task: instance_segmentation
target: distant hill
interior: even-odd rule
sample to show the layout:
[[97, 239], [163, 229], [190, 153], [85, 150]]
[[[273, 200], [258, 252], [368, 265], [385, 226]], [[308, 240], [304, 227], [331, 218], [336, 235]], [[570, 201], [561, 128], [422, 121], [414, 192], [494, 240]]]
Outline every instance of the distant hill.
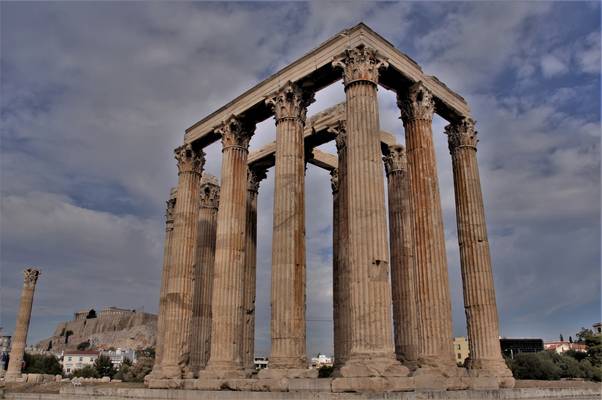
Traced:
[[157, 321], [157, 315], [133, 310], [122, 309], [114, 307], [108, 307], [97, 313], [95, 310], [84, 310], [75, 313], [73, 320], [59, 323], [52, 336], [37, 343], [35, 347], [41, 350], [48, 350], [54, 352], [59, 352], [65, 350], [75, 350], [80, 343], [89, 341], [92, 347], [97, 349], [122, 348], [143, 349], [147, 347], [155, 347], [156, 343]]

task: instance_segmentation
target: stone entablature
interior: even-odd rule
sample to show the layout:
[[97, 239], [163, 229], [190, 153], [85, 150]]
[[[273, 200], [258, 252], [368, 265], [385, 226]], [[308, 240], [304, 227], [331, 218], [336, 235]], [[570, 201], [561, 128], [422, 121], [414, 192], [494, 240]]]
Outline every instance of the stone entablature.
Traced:
[[390, 43], [364, 24], [360, 23], [352, 28], [342, 31], [296, 61], [244, 93], [226, 105], [195, 124], [186, 130], [185, 142], [189, 143], [198, 141], [203, 147], [219, 139], [213, 128], [232, 115], [246, 115], [258, 123], [266, 119], [272, 114], [265, 102], [266, 98], [279, 89], [283, 82], [294, 82], [315, 92], [340, 79], [341, 75], [331, 64], [334, 58], [342, 54], [347, 50], [362, 45], [375, 49], [389, 64], [387, 75], [379, 80], [379, 84], [388, 89], [397, 89], [400, 85], [407, 86], [420, 81], [432, 92], [437, 104], [437, 113], [448, 120], [470, 115], [470, 110], [465, 100], [433, 76], [426, 75], [415, 61], [398, 50]]

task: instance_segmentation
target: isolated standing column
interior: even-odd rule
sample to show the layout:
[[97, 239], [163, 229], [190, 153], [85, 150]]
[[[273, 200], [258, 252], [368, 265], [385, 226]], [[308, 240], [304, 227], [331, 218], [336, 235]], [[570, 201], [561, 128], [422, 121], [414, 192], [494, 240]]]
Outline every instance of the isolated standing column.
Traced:
[[470, 118], [463, 118], [445, 127], [452, 160], [459, 246], [464, 299], [470, 354], [466, 364], [468, 368], [489, 371], [499, 377], [513, 377], [501, 355], [499, 339], [499, 326], [487, 229], [478, 165], [476, 156], [477, 134], [475, 130], [475, 121]]
[[415, 247], [416, 289], [419, 317], [419, 366], [423, 367], [428, 366], [438, 368], [454, 367], [450, 292], [449, 285], [443, 221], [434, 146], [432, 134], [432, 119], [435, 107], [432, 94], [418, 81], [405, 93], [398, 93], [398, 101], [405, 130], [408, 175], [410, 184], [410, 211], [412, 215]]
[[179, 378], [188, 373], [189, 351], [190, 353], [189, 339], [192, 320], [193, 274], [194, 270], [199, 205], [199, 191], [202, 171], [204, 164], [204, 154], [201, 150], [195, 149], [190, 143], [175, 149], [175, 157], [178, 163], [178, 174], [177, 199], [174, 210], [174, 225], [171, 252], [172, 263], [169, 272], [165, 303], [165, 334], [162, 354], [161, 376], [165, 378]]
[[160, 298], [157, 328], [157, 338], [155, 356], [155, 362], [150, 377], [160, 376], [161, 367], [163, 355], [163, 351], [165, 332], [165, 311], [166, 296], [169, 274], [171, 266], [171, 247], [173, 243], [174, 207], [176, 202], [177, 188], [172, 188], [170, 192], [170, 197], [166, 204], [166, 224], [164, 248], [163, 268], [161, 278]]
[[416, 361], [418, 349], [417, 311], [415, 295], [414, 262], [414, 249], [411, 217], [409, 203], [409, 185], [407, 171], [407, 162], [405, 148], [400, 145], [389, 146], [387, 154], [383, 157], [388, 181], [389, 229], [391, 260], [391, 276], [395, 346], [396, 355], [400, 361], [411, 364]]
[[201, 180], [198, 225], [198, 231], [194, 280], [192, 326], [190, 340], [191, 351], [190, 356], [190, 369], [194, 375], [198, 377], [198, 372], [206, 366], [210, 355], [212, 314], [211, 309], [213, 282], [213, 276], [216, 241], [217, 218], [220, 188], [216, 177], [205, 173]]
[[242, 360], [243, 322], [244, 279], [246, 236], [247, 167], [248, 149], [249, 142], [254, 132], [255, 126], [233, 115], [216, 129], [222, 139], [223, 154], [222, 159], [220, 201], [218, 210], [212, 306], [211, 352], [207, 368], [199, 374], [207, 377], [244, 376]]
[[24, 284], [22, 289], [19, 309], [16, 324], [15, 331], [12, 339], [10, 357], [5, 377], [7, 381], [12, 380], [21, 376], [21, 371], [26, 343], [32, 308], [35, 288], [40, 271], [32, 268], [29, 268], [24, 271]]
[[386, 61], [379, 56], [375, 50], [361, 46], [346, 51], [333, 61], [333, 66], [342, 68], [346, 95], [347, 135], [346, 152], [348, 205], [344, 212], [348, 215], [349, 266], [349, 297], [351, 339], [349, 356], [340, 372], [343, 377], [364, 376], [377, 376], [387, 371], [393, 375], [407, 374], [395, 359], [391, 318], [391, 290], [389, 280], [389, 258], [387, 242], [387, 228], [384, 193], [384, 178], [379, 135], [379, 114], [377, 98], [377, 87], [379, 68], [387, 66]]

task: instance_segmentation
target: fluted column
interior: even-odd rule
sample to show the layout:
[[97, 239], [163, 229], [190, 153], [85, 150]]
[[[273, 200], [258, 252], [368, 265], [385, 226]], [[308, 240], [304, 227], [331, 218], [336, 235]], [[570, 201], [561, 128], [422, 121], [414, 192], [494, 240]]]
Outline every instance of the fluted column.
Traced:
[[205, 367], [209, 359], [211, 342], [211, 307], [213, 283], [213, 274], [215, 254], [218, 206], [219, 202], [219, 192], [220, 188], [216, 177], [205, 173], [201, 179], [196, 256], [196, 264], [194, 276], [193, 306], [192, 315], [192, 326], [190, 340], [191, 351], [190, 356], [190, 368], [194, 376], [198, 376], [198, 372]]
[[416, 292], [419, 316], [419, 366], [423, 367], [427, 366], [444, 368], [454, 366], [450, 292], [449, 287], [444, 231], [435, 154], [432, 135], [432, 118], [434, 111], [434, 102], [431, 93], [419, 82], [410, 87], [407, 93], [398, 93], [398, 101], [405, 130], [408, 171], [410, 186], [410, 211], [413, 216], [413, 227], [415, 243]]
[[373, 49], [361, 46], [347, 51], [333, 61], [333, 66], [342, 68], [346, 95], [347, 135], [346, 151], [347, 163], [347, 184], [348, 202], [347, 206], [349, 245], [349, 299], [350, 315], [349, 324], [351, 341], [349, 351], [349, 356], [340, 372], [343, 377], [364, 376], [379, 376], [385, 373], [396, 375], [408, 374], [395, 358], [392, 333], [391, 310], [391, 290], [389, 282], [389, 257], [387, 245], [387, 229], [384, 192], [384, 182], [379, 133], [379, 116], [377, 96], [378, 69], [388, 65]]
[[414, 262], [414, 250], [412, 226], [409, 203], [409, 185], [407, 173], [407, 162], [405, 148], [400, 145], [389, 146], [387, 154], [383, 157], [388, 181], [389, 231], [391, 258], [391, 280], [392, 290], [395, 351], [398, 359], [405, 363], [412, 364], [417, 359], [418, 345], [417, 312], [415, 295]]
[[344, 363], [348, 355], [350, 343], [350, 331], [349, 327], [350, 311], [349, 303], [348, 251], [347, 207], [346, 156], [346, 125], [344, 119], [329, 128], [329, 132], [334, 133], [338, 156], [338, 168], [332, 172], [333, 206], [333, 311], [335, 367], [339, 369]]
[[160, 377], [161, 373], [161, 367], [163, 355], [163, 350], [165, 334], [165, 311], [166, 296], [169, 274], [171, 266], [171, 249], [173, 242], [174, 208], [175, 208], [177, 189], [173, 187], [170, 192], [170, 197], [166, 204], [166, 226], [164, 246], [164, 251], [163, 266], [161, 278], [160, 298], [159, 307], [157, 327], [157, 337], [155, 355], [155, 362], [150, 377]]
[[177, 199], [174, 209], [174, 224], [171, 251], [172, 262], [168, 275], [168, 280], [165, 301], [165, 333], [162, 354], [161, 376], [165, 378], [178, 378], [189, 373], [188, 366], [190, 351], [189, 341], [192, 318], [193, 276], [196, 253], [195, 253], [198, 229], [198, 200], [201, 177], [204, 164], [204, 153], [194, 148], [189, 143], [175, 149], [175, 157], [178, 162], [178, 174]]
[[243, 321], [244, 275], [246, 238], [247, 163], [249, 142], [254, 131], [254, 126], [235, 116], [233, 116], [215, 130], [221, 135], [223, 150], [221, 174], [221, 186], [217, 228], [212, 305], [211, 353], [207, 368], [199, 374], [206, 377], [244, 376], [242, 360]]
[[12, 338], [10, 356], [5, 379], [9, 381], [20, 377], [26, 343], [30, 321], [35, 287], [41, 271], [31, 268], [24, 270], [24, 283], [21, 294], [20, 303], [14, 334]]
[[445, 131], [448, 136], [449, 149], [452, 157], [458, 235], [462, 281], [470, 354], [466, 364], [470, 369], [488, 370], [497, 376], [504, 377], [512, 377], [501, 355], [499, 339], [499, 327], [491, 260], [478, 165], [476, 156], [477, 134], [475, 130], [475, 121], [470, 118], [464, 118], [446, 126]]
[[266, 176], [266, 171], [262, 168], [254, 167], [256, 168], [249, 168], [247, 177], [248, 181], [246, 204], [246, 248], [245, 257], [244, 288], [243, 309], [244, 315], [243, 338], [242, 346], [243, 366], [246, 370], [254, 370], [254, 346], [256, 285], [256, 265], [257, 243], [257, 199], [260, 183]]
[[307, 107], [313, 100], [313, 95], [303, 91], [290, 81], [266, 101], [274, 111], [276, 123], [275, 181], [272, 256], [271, 313], [271, 333], [272, 345], [269, 369], [289, 369], [306, 368], [307, 364], [306, 356], [305, 285], [306, 278], [305, 261], [304, 190], [304, 144], [303, 133]]

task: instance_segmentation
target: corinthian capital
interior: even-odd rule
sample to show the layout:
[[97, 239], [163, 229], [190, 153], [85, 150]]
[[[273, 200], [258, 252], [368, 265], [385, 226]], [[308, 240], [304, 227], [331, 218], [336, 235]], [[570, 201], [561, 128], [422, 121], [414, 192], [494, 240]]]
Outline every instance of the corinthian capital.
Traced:
[[34, 287], [40, 274], [40, 271], [36, 269], [32, 268], [29, 268], [24, 271], [24, 286], [29, 287]]
[[347, 49], [340, 55], [334, 58], [332, 65], [334, 67], [339, 67], [343, 69], [343, 77], [345, 87], [356, 81], [368, 81], [377, 84], [379, 75], [379, 69], [388, 67], [389, 65], [386, 59], [379, 55], [377, 51], [363, 45], [351, 49]]
[[339, 153], [345, 148], [346, 144], [346, 120], [339, 120], [332, 126], [328, 127], [327, 132], [335, 134], [335, 141], [337, 149]]
[[432, 117], [435, 109], [435, 106], [432, 94], [423, 84], [420, 80], [412, 85], [406, 93], [398, 93], [397, 98], [397, 103], [401, 111], [401, 117], [404, 122], [415, 120], [427, 120], [432, 121]]
[[463, 118], [450, 124], [445, 127], [445, 134], [448, 135], [448, 144], [450, 153], [453, 153], [455, 149], [463, 147], [472, 148], [476, 150], [476, 146], [478, 142], [477, 133], [475, 129], [476, 121], [468, 117], [463, 117]]
[[407, 163], [406, 152], [404, 146], [400, 145], [393, 145], [388, 147], [388, 154], [383, 157], [384, 162], [387, 176], [394, 172], [399, 171], [407, 171]]
[[266, 104], [270, 106], [275, 115], [276, 124], [285, 119], [295, 119], [300, 120], [304, 125], [306, 118], [307, 108], [314, 100], [314, 94], [305, 90], [304, 90], [297, 85], [289, 81], [279, 90], [265, 100]]
[[200, 192], [200, 206], [206, 208], [217, 208], [219, 203], [219, 199], [220, 187], [217, 179], [215, 176], [205, 173], [201, 179]]
[[244, 121], [239, 117], [233, 115], [214, 129], [221, 137], [222, 145], [224, 150], [230, 147], [236, 147], [248, 150], [248, 146], [251, 138], [255, 130], [255, 125]]
[[258, 193], [260, 184], [261, 181], [266, 178], [267, 172], [265, 168], [259, 167], [249, 167], [247, 176], [248, 180], [248, 191], [255, 192], [253, 193]]
[[205, 155], [203, 151], [194, 149], [191, 144], [186, 144], [179, 147], [174, 150], [175, 156], [176, 161], [177, 159], [178, 173], [189, 172], [201, 174], [202, 173], [205, 161]]
[[330, 170], [331, 180], [331, 186], [333, 194], [337, 193], [339, 190], [339, 172], [338, 168], [337, 168]]

